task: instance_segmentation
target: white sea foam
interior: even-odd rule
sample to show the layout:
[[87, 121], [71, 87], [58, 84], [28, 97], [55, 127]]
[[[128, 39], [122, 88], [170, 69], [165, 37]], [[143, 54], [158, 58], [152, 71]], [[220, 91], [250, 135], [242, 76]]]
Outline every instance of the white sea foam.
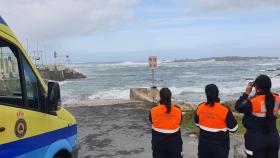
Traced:
[[70, 82], [71, 81], [60, 81], [62, 82], [58, 82], [60, 86], [62, 86]]
[[141, 67], [146, 66], [147, 68], [148, 64], [147, 62], [133, 62], [127, 61], [129, 62], [114, 63], [103, 63], [97, 64], [94, 66], [99, 67], [106, 67], [108, 68], [113, 67], [117, 67], [115, 66], [120, 67]]
[[114, 89], [110, 89], [112, 90], [100, 91], [88, 97], [90, 100], [99, 99], [129, 99], [129, 90], [127, 89], [128, 90]]
[[270, 63], [265, 63], [257, 64], [260, 66], [272, 66], [279, 65], [279, 62], [268, 62]]
[[216, 63], [214, 59], [210, 60], [202, 61], [194, 61], [178, 62], [173, 61], [169, 62], [164, 62], [161, 64], [167, 67], [176, 67], [189, 66], [187, 65], [194, 66], [199, 66], [207, 64]]
[[125, 62], [114, 64], [117, 65], [129, 66], [134, 65], [146, 65], [149, 63], [145, 62], [135, 62], [127, 61], [129, 62]]
[[272, 78], [272, 87], [275, 88], [280, 89], [280, 76], [278, 77], [276, 77]]
[[[190, 86], [186, 87], [170, 87], [170, 89], [172, 92], [174, 96], [179, 95], [183, 95], [185, 93], [204, 93], [205, 89], [204, 91], [204, 86]], [[245, 86], [219, 86], [219, 90], [221, 94], [227, 95], [231, 95], [235, 94], [240, 93], [243, 91]], [[280, 82], [279, 83], [280, 85]]]
[[[102, 99], [129, 99], [129, 90], [116, 89], [112, 89], [110, 90], [102, 91], [95, 93], [87, 98], [91, 99], [89, 100]], [[202, 85], [201, 87], [197, 86], [179, 87], [171, 86], [173, 87], [169, 87], [172, 92], [173, 95], [176, 99], [176, 96], [183, 95], [186, 93], [204, 93], [204, 88]], [[232, 94], [241, 93], [244, 88], [245, 87], [233, 87], [229, 88], [227, 87], [219, 87], [221, 94], [230, 95]]]
[[227, 95], [231, 95], [243, 92], [245, 90], [245, 86], [247, 85], [243, 86], [239, 86], [227, 87], [220, 87], [219, 89], [221, 94]]
[[183, 75], [179, 75], [176, 77], [184, 79], [182, 78], [188, 78], [200, 75], [196, 72], [185, 71], [187, 72], [182, 72]]
[[170, 63], [175, 61], [173, 60], [166, 60], [162, 61], [162, 63]]
[[174, 87], [169, 87], [169, 88], [172, 92], [172, 93], [174, 96], [179, 95], [183, 95], [181, 94], [191, 92], [198, 93], [202, 93], [204, 92], [204, 88], [202, 87], [195, 86], [183, 87], [176, 87], [172, 86]]

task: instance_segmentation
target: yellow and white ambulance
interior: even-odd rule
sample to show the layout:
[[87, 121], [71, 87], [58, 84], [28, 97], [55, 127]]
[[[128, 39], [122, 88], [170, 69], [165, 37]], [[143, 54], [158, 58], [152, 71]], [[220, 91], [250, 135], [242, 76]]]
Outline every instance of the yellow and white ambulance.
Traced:
[[75, 118], [65, 109], [61, 107], [59, 83], [53, 82], [49, 82], [47, 86], [32, 63], [26, 52], [16, 37], [10, 29], [4, 20], [0, 16], [0, 158], [10, 158], [14, 157], [21, 158], [72, 158], [77, 157], [78, 153], [77, 144], [77, 124]]

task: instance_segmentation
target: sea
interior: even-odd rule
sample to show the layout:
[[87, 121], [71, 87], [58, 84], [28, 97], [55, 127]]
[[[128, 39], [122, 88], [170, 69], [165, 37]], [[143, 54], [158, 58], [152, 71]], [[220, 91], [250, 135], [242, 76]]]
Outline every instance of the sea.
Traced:
[[[220, 97], [222, 101], [237, 99], [242, 93], [249, 82], [254, 80], [254, 78], [261, 74], [269, 75], [272, 79], [273, 91], [280, 92], [280, 76], [276, 77], [280, 72], [280, 60], [276, 59], [251, 59], [253, 60], [242, 61], [218, 61], [212, 60], [204, 61], [184, 62], [166, 61], [158, 63], [158, 67], [155, 71], [155, 84], [158, 88], [167, 87], [171, 90], [174, 98], [187, 101], [196, 104], [205, 101], [205, 96], [204, 89], [207, 84], [215, 83], [218, 87], [220, 92]], [[86, 79], [70, 80], [60, 82], [62, 96], [62, 100], [67, 103], [76, 100], [117, 99], [122, 100], [128, 100], [130, 88], [152, 87], [152, 72], [148, 67], [148, 62], [127, 62], [99, 63], [77, 63], [66, 65], [82, 73], [88, 77]]]

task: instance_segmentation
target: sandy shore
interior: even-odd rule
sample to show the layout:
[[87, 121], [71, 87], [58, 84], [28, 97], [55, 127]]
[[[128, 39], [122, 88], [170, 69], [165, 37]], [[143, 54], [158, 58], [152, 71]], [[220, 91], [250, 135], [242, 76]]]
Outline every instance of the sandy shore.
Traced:
[[[78, 130], [79, 134], [78, 141], [80, 145], [79, 157], [84, 158], [111, 158], [109, 157], [118, 158], [148, 158], [152, 157], [151, 144], [151, 128], [148, 120], [149, 110], [140, 102], [129, 102], [117, 104], [114, 101], [114, 105], [100, 106], [94, 105], [78, 106], [74, 105], [66, 108], [77, 118], [78, 124]], [[188, 158], [197, 158], [197, 145], [198, 141], [196, 137], [190, 136], [190, 132], [182, 128], [182, 134], [184, 145], [184, 155]], [[231, 145], [230, 158], [239, 158], [244, 157], [243, 148], [243, 138], [239, 136], [232, 136]]]

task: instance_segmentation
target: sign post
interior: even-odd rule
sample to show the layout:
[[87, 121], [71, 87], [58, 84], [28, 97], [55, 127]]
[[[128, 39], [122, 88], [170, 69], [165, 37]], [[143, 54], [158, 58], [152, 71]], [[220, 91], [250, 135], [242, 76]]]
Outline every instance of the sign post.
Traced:
[[153, 102], [156, 102], [157, 92], [157, 87], [155, 85], [155, 70], [157, 67], [157, 57], [155, 56], [150, 56], [148, 60], [149, 64], [149, 69], [153, 70], [152, 71], [152, 82], [151, 93], [153, 100]]
[[152, 71], [152, 87], [155, 87], [155, 70], [157, 67], [157, 57], [155, 56], [150, 56], [149, 59], [149, 69], [153, 70]]

